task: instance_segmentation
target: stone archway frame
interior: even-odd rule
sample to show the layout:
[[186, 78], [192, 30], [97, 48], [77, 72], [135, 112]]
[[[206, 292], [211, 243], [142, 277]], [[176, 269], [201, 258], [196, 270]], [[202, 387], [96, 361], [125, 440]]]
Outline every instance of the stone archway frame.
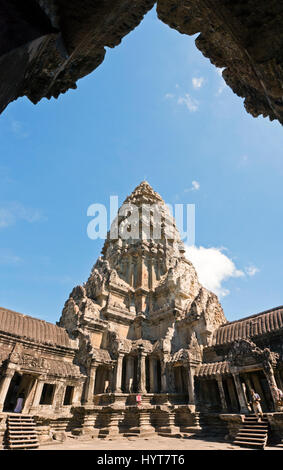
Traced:
[[[76, 81], [92, 72], [103, 62], [107, 47], [116, 47], [126, 35], [141, 23], [145, 15], [156, 3], [158, 18], [169, 26], [182, 34], [193, 35], [199, 33], [195, 41], [198, 48], [217, 68], [224, 69], [223, 77], [227, 84], [238, 96], [243, 97], [246, 110], [254, 117], [261, 115], [283, 122], [282, 89], [282, 57], [281, 53], [283, 29], [283, 16], [280, 2], [269, 2], [258, 0], [256, 12], [252, 0], [246, 1], [244, 6], [238, 2], [203, 0], [125, 0], [102, 2], [84, 1], [84, 9], [80, 8], [80, 0], [72, 0], [60, 2], [60, 9], [56, 0], [49, 0], [49, 2], [34, 1], [34, 10], [42, 10], [34, 12], [33, 21], [38, 21], [38, 32], [34, 35], [34, 25], [30, 25], [31, 34], [22, 35], [23, 40], [18, 44], [7, 44], [0, 58], [0, 65], [3, 75], [0, 87], [0, 112], [4, 110], [8, 103], [25, 94], [35, 105], [43, 98], [57, 97], [68, 90], [77, 88]], [[8, 16], [3, 18], [8, 29], [8, 38], [17, 19], [21, 27], [21, 10], [11, 11], [13, 20]], [[40, 27], [39, 14], [45, 17], [45, 28]]]

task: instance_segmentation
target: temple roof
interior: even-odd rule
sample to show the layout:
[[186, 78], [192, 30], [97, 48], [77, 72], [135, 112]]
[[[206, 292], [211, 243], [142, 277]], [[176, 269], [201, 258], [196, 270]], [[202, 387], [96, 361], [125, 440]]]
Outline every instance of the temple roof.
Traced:
[[218, 345], [227, 344], [237, 340], [251, 338], [273, 332], [283, 329], [283, 305], [278, 307], [274, 308], [249, 317], [239, 320], [227, 323], [222, 326], [217, 330], [213, 341], [213, 345]]
[[107, 250], [110, 244], [119, 244], [119, 251], [121, 247], [121, 240], [124, 245], [141, 243], [145, 242], [152, 243], [161, 243], [163, 246], [168, 245], [168, 241], [174, 241], [178, 244], [181, 243], [181, 238], [169, 205], [167, 205], [163, 199], [151, 186], [147, 181], [142, 181], [124, 201], [113, 220], [102, 250], [102, 254], [111, 259], [113, 255], [112, 248], [107, 254]]
[[147, 181], [142, 181], [125, 200], [124, 203], [132, 203], [137, 205], [146, 204], [164, 203], [164, 201], [160, 195], [155, 191]]
[[227, 361], [223, 361], [219, 362], [209, 363], [199, 365], [196, 369], [195, 374], [195, 376], [200, 377], [205, 377], [209, 376], [222, 375], [226, 373], [230, 373], [230, 363]]
[[0, 308], [0, 334], [3, 333], [7, 334], [37, 343], [74, 349], [76, 346], [76, 342], [70, 339], [65, 329], [43, 320], [32, 317], [1, 307]]

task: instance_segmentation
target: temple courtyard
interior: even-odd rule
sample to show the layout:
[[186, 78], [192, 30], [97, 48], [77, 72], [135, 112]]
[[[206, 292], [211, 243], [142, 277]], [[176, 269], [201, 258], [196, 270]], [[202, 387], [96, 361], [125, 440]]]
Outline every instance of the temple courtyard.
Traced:
[[[41, 445], [37, 450], [64, 450], [103, 450], [108, 451], [117, 450], [121, 451], [146, 450], [183, 451], [204, 450], [254, 450], [251, 448], [237, 446], [225, 441], [217, 441], [210, 437], [202, 438], [170, 438], [159, 436], [154, 436], [154, 438], [120, 438], [113, 440], [103, 440], [96, 438], [89, 440], [84, 440], [69, 438], [68, 437], [64, 443], [54, 443], [46, 445]], [[282, 444], [281, 446], [266, 446], [264, 450], [283, 450]]]

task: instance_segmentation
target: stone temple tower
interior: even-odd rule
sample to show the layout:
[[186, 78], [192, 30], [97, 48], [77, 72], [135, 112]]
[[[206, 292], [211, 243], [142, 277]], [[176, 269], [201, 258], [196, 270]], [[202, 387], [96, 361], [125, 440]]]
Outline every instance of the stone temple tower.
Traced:
[[[93, 267], [87, 282], [74, 288], [64, 306], [60, 320], [57, 325], [0, 307], [0, 448], [8, 443], [11, 448], [38, 447], [38, 441], [64, 440], [67, 433], [112, 439], [116, 436], [180, 435], [187, 436], [202, 430], [225, 436], [241, 445], [253, 442], [254, 446], [265, 446], [268, 428], [255, 439], [243, 434], [241, 427], [249, 410], [252, 388], [260, 395], [263, 412], [276, 439], [283, 438], [282, 424], [283, 406], [279, 393], [283, 388], [283, 305], [233, 322], [227, 321], [217, 297], [202, 286], [192, 263], [185, 258], [185, 248], [171, 213], [159, 194], [146, 182], [142, 182], [124, 202], [112, 224], [106, 238], [101, 255]], [[26, 433], [13, 412], [21, 392], [25, 397], [22, 418], [37, 427]], [[249, 425], [254, 418], [246, 417]], [[15, 424], [21, 428], [13, 431]]]
[[[86, 283], [74, 288], [65, 304], [59, 324], [66, 329], [71, 337], [78, 340], [79, 346], [76, 361], [87, 378], [83, 396], [85, 419], [92, 423], [88, 429], [104, 429], [107, 423], [108, 433], [134, 428], [140, 432], [143, 428], [149, 430], [153, 426], [157, 429], [173, 433], [175, 423], [182, 427], [196, 425], [194, 382], [194, 372], [202, 361], [203, 348], [210, 346], [213, 332], [227, 322], [217, 296], [201, 286], [192, 263], [185, 258], [185, 248], [170, 212], [162, 198], [145, 180], [127, 197], [110, 229], [102, 251], [102, 255], [96, 262]], [[137, 396], [141, 401], [141, 405], [136, 405]], [[172, 417], [171, 409], [175, 409], [173, 424]]]

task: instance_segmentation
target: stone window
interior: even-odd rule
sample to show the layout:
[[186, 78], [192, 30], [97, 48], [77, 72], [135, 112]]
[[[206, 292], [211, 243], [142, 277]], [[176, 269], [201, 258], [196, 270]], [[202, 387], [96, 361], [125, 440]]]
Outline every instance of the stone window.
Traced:
[[74, 387], [72, 386], [67, 386], [65, 390], [64, 400], [63, 405], [71, 405], [73, 400]]
[[43, 387], [42, 393], [40, 401], [40, 404], [44, 405], [48, 405], [52, 404], [55, 390], [55, 386], [56, 385], [52, 384], [45, 383]]

